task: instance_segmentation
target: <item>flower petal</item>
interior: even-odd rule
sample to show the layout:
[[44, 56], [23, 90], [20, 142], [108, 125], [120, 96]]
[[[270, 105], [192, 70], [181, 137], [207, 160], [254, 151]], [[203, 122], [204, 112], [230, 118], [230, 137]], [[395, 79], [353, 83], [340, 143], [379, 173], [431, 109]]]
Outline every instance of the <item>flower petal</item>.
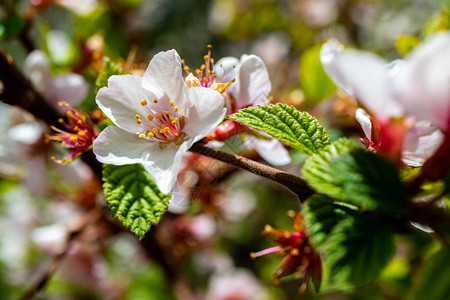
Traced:
[[30, 53], [27, 57], [24, 64], [24, 72], [31, 82], [36, 90], [41, 93], [45, 92], [47, 88], [48, 82], [50, 80], [51, 76], [49, 68], [49, 63], [47, 58], [43, 52], [39, 50], [35, 50]]
[[238, 109], [250, 106], [263, 105], [268, 103], [268, 96], [271, 90], [271, 84], [265, 64], [260, 58], [254, 55], [243, 55], [240, 64], [238, 67], [238, 73], [236, 77], [236, 81], [228, 90], [230, 94], [234, 97]]
[[238, 59], [234, 57], [224, 57], [217, 61], [214, 65], [214, 71], [216, 72], [218, 81], [221, 82], [230, 82], [236, 77], [237, 71], [236, 67], [239, 65], [239, 59]]
[[[289, 164], [291, 160], [289, 153], [284, 147], [281, 142], [275, 139], [267, 140], [252, 138], [251, 144], [253, 145], [255, 149], [262, 158], [272, 165], [277, 166], [281, 166]], [[245, 138], [248, 139], [249, 137]]]
[[188, 88], [182, 77], [182, 71], [181, 60], [178, 54], [175, 50], [168, 50], [170, 51], [160, 52], [154, 56], [143, 76], [142, 81], [142, 87], [153, 94], [159, 101], [161, 111], [162, 110], [170, 110], [169, 100], [173, 100], [183, 115], [191, 105], [188, 96]]
[[100, 109], [119, 127], [132, 133], [138, 133], [142, 131], [142, 127], [136, 123], [135, 115], [139, 114], [144, 116], [148, 114], [145, 108], [140, 103], [141, 99], [149, 100], [145, 92], [141, 89], [142, 77], [135, 75], [116, 75], [110, 77], [108, 81], [108, 87], [101, 88], [97, 94], [96, 101]]
[[49, 82], [50, 87], [48, 93], [46, 93], [49, 100], [50, 100], [56, 104], [60, 101], [64, 101], [73, 106], [77, 105], [86, 95], [88, 91], [88, 85], [85, 79], [79, 74], [71, 73], [53, 77]]
[[364, 109], [358, 108], [355, 113], [355, 117], [361, 126], [365, 135], [369, 140], [370, 141], [372, 140], [371, 135], [372, 137], [372, 123], [371, 118]]
[[352, 50], [354, 51], [343, 51], [343, 46], [335, 42], [327, 42], [322, 47], [320, 60], [325, 71], [338, 86], [342, 90], [350, 96], [354, 98], [370, 110], [378, 118], [388, 118], [401, 116], [403, 112], [402, 108], [395, 98], [390, 83], [389, 71], [385, 61], [379, 57], [367, 52]]
[[428, 124], [421, 122], [407, 131], [403, 140], [402, 153], [402, 161], [409, 166], [418, 167], [422, 166], [425, 161], [434, 153], [444, 140], [444, 136], [442, 132], [437, 128]]
[[142, 163], [150, 159], [153, 156], [149, 153], [156, 148], [159, 148], [159, 144], [151, 142], [147, 140], [139, 138], [138, 136], [115, 126], [110, 126], [103, 130], [93, 143], [93, 150], [98, 160], [103, 163], [118, 165], [124, 165], [129, 164]]
[[443, 130], [450, 129], [450, 43], [450, 32], [438, 35], [432, 38], [414, 50], [406, 59], [405, 65], [400, 71], [394, 82], [399, 99], [410, 114], [417, 117], [420, 120], [426, 120], [432, 122], [438, 126]]
[[205, 136], [222, 122], [226, 112], [226, 108], [224, 108], [224, 99], [221, 94], [211, 89], [200, 87], [193, 87], [188, 90], [190, 100], [193, 105], [189, 110], [186, 116], [186, 125], [183, 130], [189, 137], [194, 139], [194, 143]]

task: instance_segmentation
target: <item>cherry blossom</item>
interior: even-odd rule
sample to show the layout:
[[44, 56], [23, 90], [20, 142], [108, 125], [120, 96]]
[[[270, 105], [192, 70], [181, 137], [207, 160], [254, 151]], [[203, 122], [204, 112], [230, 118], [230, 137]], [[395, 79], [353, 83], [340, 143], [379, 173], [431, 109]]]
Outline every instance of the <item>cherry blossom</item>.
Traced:
[[155, 54], [143, 76], [133, 75], [121, 75], [111, 76], [108, 81], [108, 87], [101, 88], [97, 95], [96, 102], [101, 109], [117, 126], [110, 126], [105, 129], [94, 142], [94, 152], [100, 162], [105, 163], [119, 165], [141, 163], [154, 179], [162, 193], [169, 193], [174, 186], [184, 153], [196, 142], [203, 138], [221, 122], [226, 113], [223, 96], [213, 89], [194, 86], [189, 88], [182, 76], [181, 60], [175, 49]]

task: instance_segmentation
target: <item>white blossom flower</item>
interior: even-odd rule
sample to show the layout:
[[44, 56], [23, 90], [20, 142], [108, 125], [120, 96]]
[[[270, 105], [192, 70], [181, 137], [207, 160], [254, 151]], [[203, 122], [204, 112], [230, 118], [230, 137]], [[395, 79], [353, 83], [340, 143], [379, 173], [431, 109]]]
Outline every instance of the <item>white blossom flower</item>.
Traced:
[[[401, 98], [406, 97], [406, 93], [400, 96], [394, 85], [395, 81], [405, 81], [405, 66], [410, 65], [409, 61], [396, 61], [389, 64], [381, 58], [368, 52], [353, 50], [344, 50], [342, 46], [335, 42], [328, 42], [323, 47], [321, 53], [321, 61], [324, 68], [327, 73], [340, 89], [356, 100], [373, 115], [374, 119], [363, 109], [356, 110], [355, 117], [360, 124], [366, 136], [362, 141], [370, 150], [375, 152], [379, 150], [396, 152], [400, 151], [402, 161], [411, 166], [421, 166], [436, 150], [443, 141], [443, 133], [433, 125], [438, 123], [426, 122], [419, 118], [410, 126], [396, 124], [390, 120], [401, 117], [407, 117], [406, 112], [413, 110], [414, 103], [406, 104]], [[429, 99], [434, 97], [429, 93], [424, 99]], [[389, 138], [385, 136], [383, 146], [383, 135], [389, 134]], [[408, 85], [415, 85], [413, 81]], [[409, 117], [406, 123], [411, 122]]]
[[167, 193], [171, 191], [176, 181], [183, 154], [196, 142], [203, 138], [221, 122], [226, 112], [222, 95], [212, 89], [200, 87], [193, 87], [189, 88], [183, 79], [180, 57], [175, 50], [157, 53], [151, 61], [143, 77], [136, 75], [123, 75], [111, 76], [108, 81], [108, 87], [101, 88], [97, 95], [96, 102], [102, 110], [117, 126], [107, 127], [94, 142], [94, 152], [100, 162], [105, 163], [119, 165], [141, 163], [154, 179], [162, 193]]
[[36, 90], [42, 94], [54, 107], [59, 109], [58, 102], [64, 101], [74, 106], [87, 95], [88, 85], [84, 78], [80, 74], [70, 73], [55, 76], [51, 74], [48, 59], [42, 51], [36, 50], [29, 54], [25, 61], [25, 66], [24, 70], [25, 74], [30, 80]]
[[[251, 106], [264, 105], [269, 103], [268, 98], [271, 88], [271, 84], [265, 64], [257, 55], [244, 55], [239, 59], [232, 57], [225, 57], [219, 60], [215, 65], [215, 71], [220, 82], [228, 82], [236, 80], [231, 86], [227, 88], [227, 93], [229, 98], [227, 102], [230, 114], [234, 113], [243, 108]], [[248, 143], [253, 145], [256, 151], [268, 162], [273, 165], [279, 166], [288, 164], [291, 160], [288, 152], [278, 140], [272, 139], [265, 140], [263, 139], [249, 138]]]
[[444, 131], [450, 131], [450, 30], [448, 32], [434, 36], [420, 45], [408, 55], [394, 80], [394, 87], [398, 100], [403, 106], [406, 112], [420, 120], [428, 121], [437, 126]]

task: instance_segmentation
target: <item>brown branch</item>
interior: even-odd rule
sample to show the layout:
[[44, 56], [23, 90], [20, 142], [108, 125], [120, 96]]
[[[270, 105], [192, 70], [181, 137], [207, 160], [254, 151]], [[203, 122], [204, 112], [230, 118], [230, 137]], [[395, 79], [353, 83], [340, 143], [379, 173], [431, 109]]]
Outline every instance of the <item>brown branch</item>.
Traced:
[[314, 194], [314, 190], [302, 179], [294, 175], [271, 167], [246, 158], [238, 155], [225, 152], [216, 149], [210, 148], [200, 143], [195, 143], [190, 149], [190, 151], [199, 154], [224, 162], [248, 171], [261, 176], [272, 180], [284, 186], [297, 195], [302, 203], [310, 196]]
[[25, 300], [33, 299], [36, 294], [44, 288], [51, 278], [56, 270], [59, 266], [66, 256], [73, 242], [90, 226], [96, 223], [101, 220], [103, 213], [97, 206], [91, 210], [85, 213], [82, 217], [77, 227], [71, 230], [68, 235], [65, 243], [64, 248], [61, 252], [52, 258], [46, 267], [44, 271], [32, 285], [28, 289], [20, 299]]

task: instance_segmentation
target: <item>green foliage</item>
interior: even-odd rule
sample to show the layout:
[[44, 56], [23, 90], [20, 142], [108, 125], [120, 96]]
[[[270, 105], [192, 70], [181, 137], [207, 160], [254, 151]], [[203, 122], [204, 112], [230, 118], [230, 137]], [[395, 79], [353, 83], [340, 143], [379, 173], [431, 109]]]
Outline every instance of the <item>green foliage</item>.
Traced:
[[332, 95], [335, 91], [336, 87], [332, 81], [325, 72], [320, 61], [320, 53], [322, 45], [320, 44], [305, 51], [302, 56], [300, 62], [300, 69], [299, 74], [301, 87], [305, 95], [306, 101], [310, 103], [316, 103]]
[[333, 204], [331, 199], [322, 195], [316, 194], [309, 198], [303, 206], [302, 209], [302, 213], [308, 234], [315, 248], [321, 253], [329, 234], [338, 223], [338, 222], [344, 218], [345, 213], [340, 206]]
[[111, 165], [104, 165], [103, 175], [104, 185], [104, 189], [108, 204], [113, 216], [118, 218], [121, 222], [141, 239], [150, 228], [152, 224], [157, 224], [167, 209], [170, 195], [162, 194], [158, 189], [151, 177], [140, 164], [119, 166]]
[[11, 17], [1, 18], [0, 21], [0, 40], [8, 40], [17, 37], [22, 31], [26, 24], [26, 23], [25, 19], [19, 16], [9, 16]]
[[396, 48], [399, 54], [403, 56], [405, 56], [409, 53], [417, 46], [420, 44], [420, 40], [417, 37], [404, 35], [405, 36], [400, 36], [396, 41]]
[[96, 91], [97, 93], [99, 89], [108, 85], [108, 80], [110, 76], [115, 75], [122, 75], [126, 74], [124, 70], [119, 66], [112, 62], [109, 58], [105, 57], [104, 60], [104, 64], [105, 64], [103, 69], [98, 76], [95, 83], [96, 85]]
[[432, 256], [426, 264], [417, 283], [417, 287], [415, 290], [415, 295], [414, 299], [441, 300], [449, 299], [450, 295], [450, 286], [449, 282], [450, 276], [450, 247], [448, 247], [442, 249], [437, 253]]
[[405, 212], [407, 205], [407, 200], [406, 191], [394, 167], [387, 161], [381, 157], [363, 149], [354, 149], [350, 151], [350, 147], [342, 146], [340, 142], [341, 150], [338, 149], [336, 143], [327, 147], [321, 152], [312, 156], [307, 160], [303, 169], [303, 175], [306, 181], [317, 191], [335, 199], [357, 206], [363, 210], [380, 210], [388, 213], [395, 214]]
[[255, 107], [250, 107], [242, 109], [228, 118], [255, 129], [267, 133], [292, 147], [309, 155], [316, 153], [325, 146], [330, 143], [330, 139], [326, 131], [316, 118], [305, 112], [300, 112], [292, 106], [279, 103], [275, 105], [263, 105]]
[[325, 245], [324, 258], [324, 264], [325, 268], [324, 277], [326, 284], [329, 288], [341, 288], [352, 286], [360, 285], [376, 278], [382, 269], [390, 259], [394, 253], [395, 247], [394, 236], [388, 225], [382, 223], [371, 217], [364, 215], [357, 215], [353, 216], [349, 216], [338, 224], [331, 233]]
[[[450, 29], [450, 3], [447, 4], [448, 7], [443, 9], [442, 11], [435, 14], [430, 17], [425, 24], [422, 30], [422, 34], [423, 38], [427, 38], [437, 33], [446, 31]], [[447, 2], [450, 2], [450, 1], [447, 0]]]

